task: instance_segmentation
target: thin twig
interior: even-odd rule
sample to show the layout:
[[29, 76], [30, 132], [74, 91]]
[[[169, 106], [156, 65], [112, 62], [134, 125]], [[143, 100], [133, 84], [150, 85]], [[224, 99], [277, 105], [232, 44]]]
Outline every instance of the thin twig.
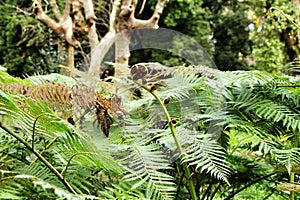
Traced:
[[178, 185], [175, 197], [174, 199], [177, 200], [179, 195], [181, 185], [183, 181], [184, 175], [185, 175], [184, 170], [180, 176], [180, 179]]
[[223, 200], [228, 200], [234, 197], [235, 195], [251, 186], [267, 178], [276, 174], [276, 172], [273, 172], [273, 173], [263, 176], [257, 179], [252, 181], [241, 188], [232, 193], [226, 198]]

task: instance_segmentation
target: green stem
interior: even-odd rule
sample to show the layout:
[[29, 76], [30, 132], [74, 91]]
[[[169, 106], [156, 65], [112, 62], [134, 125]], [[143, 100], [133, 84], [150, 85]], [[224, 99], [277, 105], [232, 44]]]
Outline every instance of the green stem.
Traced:
[[[298, 148], [299, 139], [298, 134], [296, 134], [293, 139], [293, 146], [296, 148]], [[295, 180], [295, 172], [291, 170], [290, 177], [290, 183], [294, 184]], [[295, 198], [295, 192], [291, 191], [290, 194], [290, 200], [294, 200]], [[294, 165], [294, 163], [292, 167], [293, 169]]]
[[[295, 172], [291, 172], [290, 175], [290, 183], [294, 184], [294, 182]], [[294, 200], [295, 198], [295, 192], [291, 191], [290, 194], [290, 200]]]
[[33, 124], [32, 137], [32, 150], [34, 150], [34, 146], [35, 132], [36, 124], [39, 118], [43, 116], [44, 114], [44, 113], [40, 115], [35, 119], [35, 120]]
[[[175, 141], [177, 147], [179, 151], [181, 157], [182, 157], [184, 152], [182, 147], [179, 141], [176, 130], [173, 124], [172, 125], [172, 120], [168, 111], [165, 105], [160, 98], [155, 92], [150, 90], [150, 89], [143, 85], [141, 85], [144, 89], [151, 93], [159, 103], [163, 109], [165, 115], [171, 131], [173, 137]], [[187, 163], [185, 161], [183, 164], [184, 170], [188, 183], [190, 193], [193, 200], [197, 200], [198, 199], [196, 193], [190, 170]]]
[[76, 194], [75, 190], [71, 187], [71, 186], [64, 178], [56, 169], [56, 168], [49, 163], [41, 154], [34, 150], [30, 144], [28, 143], [21, 137], [17, 134], [7, 128], [8, 127], [3, 126], [1, 122], [0, 123], [0, 128], [2, 128], [4, 130], [19, 141], [34, 154], [39, 158], [54, 175], [60, 180], [70, 193]]
[[[41, 156], [46, 150], [50, 148], [53, 143], [54, 145], [54, 142], [60, 137], [59, 136], [55, 137], [48, 145], [46, 145], [45, 149], [43, 149], [40, 153]], [[31, 164], [35, 163], [38, 159], [38, 157], [36, 157], [32, 162]]]
[[91, 154], [95, 154], [91, 152], [78, 152], [74, 154], [69, 158], [69, 159], [66, 165], [61, 172], [61, 175], [65, 174], [64, 173], [67, 169], [70, 164], [72, 159], [79, 155]]

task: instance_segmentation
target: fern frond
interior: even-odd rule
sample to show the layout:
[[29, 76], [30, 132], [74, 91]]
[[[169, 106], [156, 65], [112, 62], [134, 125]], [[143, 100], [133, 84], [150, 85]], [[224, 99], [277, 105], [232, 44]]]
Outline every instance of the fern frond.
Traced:
[[226, 160], [226, 153], [222, 147], [217, 143], [212, 135], [202, 134], [195, 134], [193, 140], [190, 140], [190, 145], [187, 146], [185, 152], [184, 150], [183, 162], [187, 162], [190, 165], [195, 165], [196, 169], [199, 169], [201, 173], [205, 172], [210, 174], [217, 179], [222, 180], [229, 184], [228, 180], [229, 174], [230, 176], [231, 171]]
[[27, 80], [32, 84], [36, 85], [40, 85], [50, 83], [48, 82], [54, 83], [58, 85], [63, 85], [69, 87], [74, 87], [72, 86], [76, 85], [76, 81], [73, 78], [59, 74], [55, 73], [51, 73], [53, 74], [43, 75], [36, 75], [27, 77], [25, 80]]
[[[246, 112], [252, 116], [252, 120], [258, 119], [262, 119], [269, 120], [275, 123], [281, 122], [286, 129], [300, 130], [300, 115], [296, 112], [285, 105], [281, 105], [274, 101], [269, 99], [267, 99], [260, 95], [254, 94], [252, 89], [244, 89], [242, 93], [239, 94], [234, 102], [234, 107], [232, 108], [238, 107], [238, 109], [244, 109], [244, 112]], [[254, 113], [257, 116], [253, 116]]]
[[109, 99], [104, 97], [90, 88], [85, 86], [85, 87], [80, 86], [72, 88], [60, 85], [54, 84], [32, 85], [24, 84], [4, 84], [0, 85], [0, 88], [5, 91], [16, 94], [21, 94], [29, 98], [36, 100], [41, 100], [49, 106], [54, 110], [62, 113], [62, 116], [69, 118], [73, 110], [76, 114], [80, 113], [83, 117], [86, 113], [91, 111], [95, 113], [95, 117], [101, 126], [104, 134], [108, 136], [110, 126], [112, 122], [113, 117], [116, 116], [121, 117], [125, 115], [126, 111], [116, 104], [115, 104]]
[[1, 185], [0, 196], [4, 196], [6, 199], [10, 197], [14, 199], [13, 197], [21, 197], [21, 199], [27, 198], [32, 199], [36, 198], [38, 199], [51, 198], [58, 199], [56, 198], [63, 199], [90, 199], [99, 199], [95, 196], [91, 195], [83, 195], [73, 194], [66, 191], [59, 187], [32, 175], [29, 175], [25, 172], [17, 174], [10, 174], [9, 178], [3, 180], [7, 185]]
[[293, 148], [289, 149], [273, 149], [271, 153], [272, 157], [280, 164], [281, 164], [286, 167], [289, 173], [290, 173], [292, 168], [294, 165], [295, 164], [300, 162], [300, 148]]
[[142, 144], [133, 144], [127, 147], [127, 152], [131, 152], [127, 156], [122, 159], [122, 165], [127, 167], [127, 172], [124, 178], [127, 181], [133, 181], [137, 182], [131, 187], [134, 189], [140, 187], [144, 187], [146, 196], [146, 198], [157, 199], [172, 199], [174, 196], [176, 190], [173, 177], [160, 171], [163, 170], [169, 169], [171, 168], [167, 159], [165, 158], [164, 153], [159, 150], [159, 146], [154, 144], [150, 144], [146, 145]]
[[15, 78], [11, 76], [6, 72], [0, 71], [0, 84], [12, 84], [16, 83], [23, 84], [30, 84], [30, 81], [19, 78]]
[[120, 180], [119, 179], [118, 184], [112, 184], [112, 186], [110, 187], [106, 187], [105, 190], [100, 192], [102, 196], [106, 199], [116, 200], [116, 199], [120, 200], [124, 200], [124, 199], [128, 200], [135, 199], [146, 200], [150, 198], [146, 198], [144, 193], [139, 190], [135, 189], [136, 190], [132, 190], [131, 185], [130, 183]]
[[92, 141], [90, 137], [82, 137], [83, 133], [79, 134], [76, 130], [72, 135], [66, 134], [60, 137], [60, 142], [56, 150], [58, 152], [65, 152], [60, 159], [65, 166], [64, 173], [72, 174], [69, 170], [68, 166], [73, 164], [82, 165], [90, 167], [101, 168], [112, 174], [119, 174], [121, 170], [116, 160], [111, 156], [110, 151], [110, 147], [107, 140], [106, 140], [102, 136], [102, 140], [94, 137]]
[[159, 95], [162, 97], [160, 98], [166, 98], [168, 97], [172, 99], [172, 98], [178, 100], [178, 101], [189, 98], [194, 92], [195, 94], [195, 90], [193, 87], [200, 85], [200, 82], [197, 76], [193, 75], [191, 75], [175, 74], [173, 77], [164, 81], [166, 85], [166, 89], [162, 91]]

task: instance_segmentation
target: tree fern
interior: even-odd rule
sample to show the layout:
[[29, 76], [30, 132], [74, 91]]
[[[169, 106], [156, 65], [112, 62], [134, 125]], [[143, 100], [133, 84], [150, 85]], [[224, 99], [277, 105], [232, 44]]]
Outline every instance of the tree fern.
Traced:
[[[93, 88], [76, 84], [72, 81], [70, 86], [57, 85], [69, 79], [60, 76], [46, 77], [30, 77], [25, 80], [15, 79], [4, 73], [0, 80], [4, 91], [0, 91], [0, 123], [15, 133], [9, 135], [6, 129], [0, 129], [0, 137], [1, 145], [0, 162], [1, 170], [0, 195], [9, 195], [15, 197], [23, 193], [29, 198], [33, 198], [25, 189], [32, 189], [34, 195], [41, 191], [38, 197], [63, 198], [152, 199], [169, 199], [212, 198], [217, 196], [224, 199], [235, 195], [237, 191], [241, 191], [249, 184], [275, 173], [277, 181], [286, 180], [285, 175], [277, 170], [284, 165], [292, 173], [296, 163], [299, 163], [298, 135], [299, 129], [299, 92], [295, 85], [299, 82], [297, 78], [281, 77], [261, 72], [222, 72], [197, 66], [176, 68], [173, 72], [156, 72], [144, 80], [127, 80], [122, 82], [122, 86], [118, 93], [127, 111], [103, 96]], [[99, 130], [91, 125], [98, 116], [92, 113], [97, 108], [101, 110], [100, 122], [105, 117], [111, 117], [110, 125], [105, 128], [111, 133], [107, 138], [102, 136]], [[74, 193], [68, 191], [62, 181], [34, 154], [33, 150], [48, 161], [69, 184], [74, 189]], [[67, 122], [67, 118], [75, 113], [80, 115], [75, 126]], [[141, 92], [140, 98], [128, 99], [133, 88]], [[76, 89], [78, 96], [77, 102], [67, 95], [63, 99], [60, 93], [74, 95]], [[63, 111], [58, 111], [58, 107], [50, 105], [55, 99]], [[70, 112], [65, 119], [61, 114], [68, 108]], [[15, 139], [16, 135], [24, 140], [21, 142]], [[71, 108], [74, 104], [78, 105], [78, 109]], [[246, 183], [241, 179], [247, 176]], [[49, 81], [58, 83], [49, 85]], [[34, 96], [34, 87], [38, 92]]]
[[228, 179], [230, 175], [231, 171], [228, 167], [228, 163], [225, 160], [226, 154], [225, 152], [216, 141], [210, 139], [209, 135], [198, 135], [184, 153], [183, 162], [187, 162], [191, 165], [195, 165], [197, 170], [198, 168], [202, 172], [206, 172], [210, 173], [214, 177], [224, 181], [229, 184]]
[[134, 189], [141, 186], [144, 187], [146, 198], [155, 199], [173, 199], [175, 192], [175, 186], [173, 177], [169, 175], [162, 172], [162, 170], [171, 169], [169, 162], [161, 151], [159, 151], [159, 146], [154, 144], [150, 145], [140, 144], [136, 144], [128, 146], [127, 150], [131, 153], [122, 159], [122, 164], [128, 169], [128, 173], [123, 177], [127, 181], [134, 181], [136, 182], [131, 189]]
[[[27, 148], [26, 152], [27, 156], [19, 160], [19, 166], [10, 170], [17, 174], [13, 178], [12, 184], [22, 177], [25, 181], [33, 183], [33, 188], [37, 190], [37, 185], [47, 188], [51, 188], [58, 191], [62, 194], [66, 195], [66, 198], [76, 197], [65, 190], [64, 185], [54, 175], [52, 169], [54, 169], [61, 172], [61, 176], [72, 185], [78, 193], [90, 193], [91, 184], [87, 180], [92, 176], [91, 169], [106, 169], [115, 174], [119, 173], [120, 167], [108, 153], [103, 154], [88, 137], [88, 135], [84, 134], [68, 123], [54, 115], [53, 111], [40, 101], [37, 100], [33, 101], [21, 96], [13, 95], [8, 95], [0, 90], [0, 108], [2, 125], [9, 126], [13, 131], [9, 131], [5, 128], [6, 133], [1, 130], [1, 135], [9, 133], [13, 136], [18, 135], [17, 139], [22, 138], [22, 142]], [[48, 163], [52, 163], [46, 167], [39, 161], [42, 156]], [[14, 153], [7, 152], [2, 155], [3, 159], [8, 156], [11, 157]], [[40, 156], [38, 160], [31, 153], [37, 154], [33, 152], [37, 152]], [[84, 167], [81, 171], [78, 167]], [[24, 192], [24, 190], [20, 188], [20, 192]], [[7, 188], [6, 193], [11, 189]], [[8, 138], [2, 137], [7, 141]], [[35, 184], [36, 180], [39, 184]], [[14, 129], [17, 132], [13, 133]], [[75, 136], [71, 137], [72, 133]], [[75, 156], [77, 154], [80, 156]]]

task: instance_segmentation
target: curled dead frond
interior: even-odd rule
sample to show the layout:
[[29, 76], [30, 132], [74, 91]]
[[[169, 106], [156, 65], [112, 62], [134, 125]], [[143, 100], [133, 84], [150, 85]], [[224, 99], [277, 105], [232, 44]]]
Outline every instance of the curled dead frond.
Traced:
[[111, 123], [114, 116], [121, 117], [126, 111], [119, 106], [112, 102], [111, 99], [104, 97], [96, 91], [89, 87], [84, 85], [76, 85], [71, 88], [71, 87], [51, 83], [47, 83], [39, 85], [21, 84], [16, 83], [12, 84], [1, 84], [0, 89], [10, 93], [16, 94], [20, 94], [33, 99], [42, 101], [45, 103], [55, 111], [57, 112], [61, 112], [62, 116], [66, 116], [64, 114], [72, 109], [73, 111], [73, 115], [77, 115], [78, 118], [82, 117], [86, 114], [91, 112], [96, 114], [96, 119], [101, 127], [104, 134], [108, 136]]

